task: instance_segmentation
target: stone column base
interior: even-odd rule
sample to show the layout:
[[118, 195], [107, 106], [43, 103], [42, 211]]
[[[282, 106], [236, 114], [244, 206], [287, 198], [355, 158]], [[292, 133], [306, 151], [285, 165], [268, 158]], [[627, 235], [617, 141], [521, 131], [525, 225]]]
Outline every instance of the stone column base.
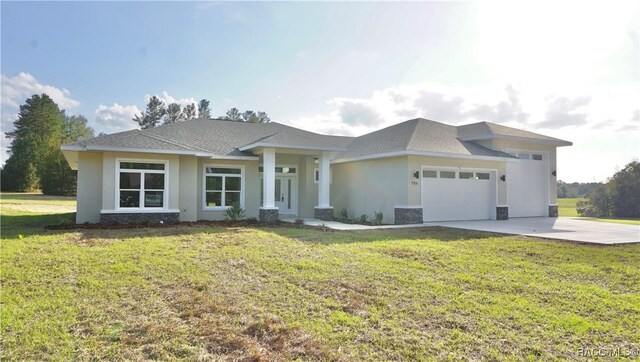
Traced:
[[407, 208], [400, 208], [396, 207], [394, 210], [394, 220], [395, 224], [401, 225], [410, 224], [423, 224], [423, 207]]
[[508, 220], [509, 218], [508, 207], [504, 206], [500, 206], [496, 207], [496, 219], [499, 220]]
[[548, 208], [549, 217], [558, 217], [558, 206], [556, 205], [550, 205]]
[[122, 224], [135, 223], [144, 223], [157, 224], [161, 222], [166, 223], [175, 223], [179, 222], [179, 212], [163, 212], [161, 213], [105, 213], [101, 214], [100, 221], [102, 223], [118, 223]]
[[330, 221], [334, 220], [334, 211], [333, 207], [314, 207], [314, 218], [325, 221]]
[[279, 209], [277, 208], [260, 208], [259, 211], [259, 221], [269, 223], [274, 223], [278, 221], [279, 219]]

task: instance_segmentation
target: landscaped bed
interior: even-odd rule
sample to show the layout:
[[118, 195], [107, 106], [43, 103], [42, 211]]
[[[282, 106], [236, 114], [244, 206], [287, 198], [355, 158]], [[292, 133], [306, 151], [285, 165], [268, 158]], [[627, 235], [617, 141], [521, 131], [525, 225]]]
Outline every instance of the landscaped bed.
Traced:
[[583, 359], [578, 352], [593, 348], [621, 348], [635, 352], [640, 346], [640, 245], [607, 247], [439, 228], [418, 228], [330, 233], [308, 228], [201, 225], [127, 229], [45, 230], [44, 225], [68, 222], [71, 215], [26, 213], [2, 206], [1, 280], [2, 285], [1, 360], [173, 359], [194, 360], [288, 360], [297, 358], [318, 360], [531, 359]]

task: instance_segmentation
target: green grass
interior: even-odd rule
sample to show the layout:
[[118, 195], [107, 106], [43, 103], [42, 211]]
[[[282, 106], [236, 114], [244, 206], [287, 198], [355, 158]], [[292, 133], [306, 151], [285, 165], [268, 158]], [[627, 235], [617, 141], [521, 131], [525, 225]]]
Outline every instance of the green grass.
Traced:
[[439, 228], [396, 229], [361, 232], [324, 232], [316, 230], [285, 228], [238, 228], [182, 227], [158, 229], [47, 231], [40, 226], [70, 216], [28, 214], [2, 209], [1, 283], [0, 360], [220, 360], [292, 360], [444, 360], [479, 359], [578, 360], [577, 348], [638, 348], [640, 317], [640, 244], [607, 247]]
[[[585, 198], [558, 198], [558, 208], [559, 216], [575, 217], [579, 216], [576, 209], [576, 205], [578, 201], [585, 201]], [[609, 218], [594, 218], [593, 220], [601, 222], [614, 223], [636, 225], [640, 225], [640, 219], [631, 219]]]
[[42, 205], [67, 206], [76, 206], [76, 198], [72, 196], [68, 197], [54, 196], [46, 196], [39, 193], [12, 193], [2, 192], [0, 195], [0, 204], [16, 204], [29, 205], [33, 204]]
[[558, 212], [559, 216], [575, 217], [579, 216], [576, 208], [577, 202], [587, 200], [584, 198], [558, 198]]

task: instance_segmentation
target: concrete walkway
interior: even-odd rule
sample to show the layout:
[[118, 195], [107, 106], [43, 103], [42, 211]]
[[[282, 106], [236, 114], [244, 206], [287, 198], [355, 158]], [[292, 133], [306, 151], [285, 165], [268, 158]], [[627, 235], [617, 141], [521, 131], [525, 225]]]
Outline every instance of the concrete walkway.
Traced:
[[[607, 245], [634, 243], [640, 242], [640, 225], [631, 225], [610, 223], [594, 221], [587, 218], [569, 217], [550, 218], [542, 217], [535, 218], [515, 218], [504, 221], [489, 220], [469, 221], [434, 222], [422, 224], [402, 225], [388, 225], [372, 226], [356, 224], [347, 224], [335, 221], [324, 221], [312, 218], [304, 219], [305, 225], [316, 226], [324, 226], [331, 229], [346, 231], [405, 228], [429, 226], [436, 226], [483, 231], [506, 234], [520, 235]], [[293, 217], [283, 217], [282, 221], [294, 223], [295, 218]]]
[[594, 221], [588, 218], [570, 217], [549, 218], [543, 217], [535, 218], [515, 218], [504, 221], [487, 220], [477, 221], [461, 221], [428, 223], [424, 225], [484, 231], [499, 233], [531, 236], [554, 239], [568, 240], [589, 243], [610, 245], [640, 242], [640, 225], [629, 225]]
[[[373, 226], [357, 224], [348, 224], [335, 221], [325, 221], [317, 219], [311, 218], [304, 218], [304, 225], [315, 226], [324, 226], [331, 229], [344, 231], [385, 229], [421, 227], [426, 226], [422, 224], [400, 225], [385, 225]], [[289, 217], [282, 217], [281, 221], [292, 223], [295, 223], [295, 218]]]

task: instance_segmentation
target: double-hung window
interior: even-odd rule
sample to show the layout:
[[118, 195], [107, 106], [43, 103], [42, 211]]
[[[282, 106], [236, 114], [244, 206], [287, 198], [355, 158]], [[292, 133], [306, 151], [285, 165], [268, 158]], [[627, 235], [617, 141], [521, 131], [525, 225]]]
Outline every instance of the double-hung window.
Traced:
[[159, 209], [166, 208], [167, 177], [166, 172], [166, 162], [126, 161], [118, 160], [118, 186], [117, 190], [118, 208], [123, 209]]
[[205, 166], [204, 171], [204, 209], [219, 209], [228, 207], [237, 203], [244, 208], [243, 186], [244, 168], [240, 166]]

